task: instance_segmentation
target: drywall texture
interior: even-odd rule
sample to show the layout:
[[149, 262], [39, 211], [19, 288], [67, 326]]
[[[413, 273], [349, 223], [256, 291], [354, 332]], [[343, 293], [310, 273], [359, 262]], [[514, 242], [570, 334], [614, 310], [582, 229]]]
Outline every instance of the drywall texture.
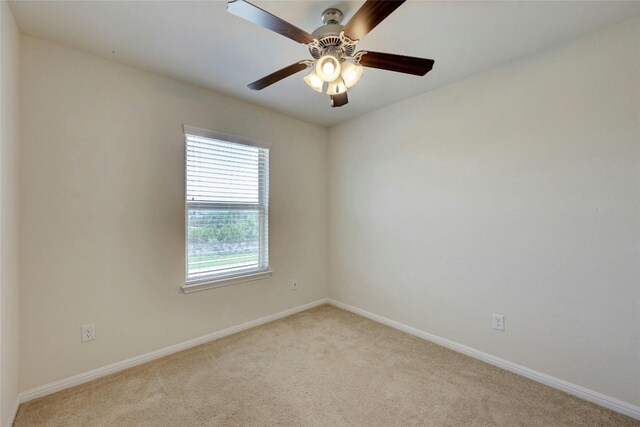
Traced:
[[[640, 266], [639, 260], [640, 176], [640, 20], [636, 18], [552, 50], [524, 59], [394, 105], [330, 129], [329, 297], [636, 405], [640, 404]], [[506, 332], [494, 331], [491, 326], [492, 312], [505, 314]]]
[[18, 282], [18, 155], [19, 147], [19, 97], [18, 93], [19, 65], [19, 32], [7, 2], [0, 3], [0, 116], [0, 425], [7, 426], [18, 395], [19, 347]]
[[[328, 153], [327, 130], [259, 107], [24, 35], [21, 41], [21, 117], [22, 130], [21, 173], [21, 220], [21, 343], [22, 359], [21, 390], [30, 388], [203, 335], [322, 298], [326, 296], [326, 221]], [[272, 278], [184, 295], [180, 289], [184, 279], [184, 151], [182, 123], [270, 142], [270, 260], [274, 272]], [[97, 340], [80, 344], [80, 325], [95, 321]], [[299, 280], [299, 290], [290, 290], [291, 279]]]

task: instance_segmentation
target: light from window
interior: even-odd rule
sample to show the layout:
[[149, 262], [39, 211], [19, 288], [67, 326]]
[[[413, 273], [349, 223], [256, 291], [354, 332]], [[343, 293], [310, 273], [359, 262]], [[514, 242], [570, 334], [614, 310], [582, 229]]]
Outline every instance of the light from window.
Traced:
[[250, 274], [268, 271], [268, 205], [269, 149], [234, 140], [229, 137], [218, 137], [208, 132], [206, 137], [185, 126], [186, 152], [186, 206], [187, 284], [227, 279]]

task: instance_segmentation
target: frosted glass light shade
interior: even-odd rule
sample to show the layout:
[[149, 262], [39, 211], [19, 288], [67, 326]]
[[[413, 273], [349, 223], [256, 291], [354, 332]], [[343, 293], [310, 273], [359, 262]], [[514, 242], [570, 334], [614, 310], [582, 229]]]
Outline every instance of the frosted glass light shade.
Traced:
[[331, 82], [335, 80], [340, 74], [341, 68], [339, 60], [335, 56], [331, 55], [323, 55], [317, 62], [315, 71], [318, 77], [322, 80], [326, 82]]
[[353, 86], [357, 83], [361, 76], [363, 71], [363, 67], [361, 65], [357, 65], [353, 63], [345, 61], [341, 67], [341, 75], [347, 88], [349, 88]]
[[338, 76], [335, 80], [329, 83], [327, 91], [327, 95], [337, 95], [343, 93], [347, 91], [347, 88], [344, 81], [342, 77]]
[[322, 93], [323, 89], [324, 81], [322, 81], [318, 76], [314, 69], [313, 71], [304, 77], [304, 81], [314, 90], [318, 92]]

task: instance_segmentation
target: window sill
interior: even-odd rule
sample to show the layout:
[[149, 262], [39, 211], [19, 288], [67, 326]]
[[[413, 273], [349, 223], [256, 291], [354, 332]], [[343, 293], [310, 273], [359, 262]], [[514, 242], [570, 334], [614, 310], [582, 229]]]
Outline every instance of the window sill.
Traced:
[[217, 288], [250, 281], [258, 280], [270, 277], [273, 271], [269, 270], [260, 272], [254, 273], [222, 279], [189, 283], [182, 286], [183, 293], [190, 293], [208, 289]]

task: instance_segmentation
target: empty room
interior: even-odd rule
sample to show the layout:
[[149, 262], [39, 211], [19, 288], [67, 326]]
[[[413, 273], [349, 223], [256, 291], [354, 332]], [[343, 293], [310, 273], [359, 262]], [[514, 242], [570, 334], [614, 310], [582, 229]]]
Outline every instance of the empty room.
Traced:
[[640, 1], [393, 1], [389, 0], [67, 1], [0, 0], [0, 427], [47, 426], [640, 426]]

